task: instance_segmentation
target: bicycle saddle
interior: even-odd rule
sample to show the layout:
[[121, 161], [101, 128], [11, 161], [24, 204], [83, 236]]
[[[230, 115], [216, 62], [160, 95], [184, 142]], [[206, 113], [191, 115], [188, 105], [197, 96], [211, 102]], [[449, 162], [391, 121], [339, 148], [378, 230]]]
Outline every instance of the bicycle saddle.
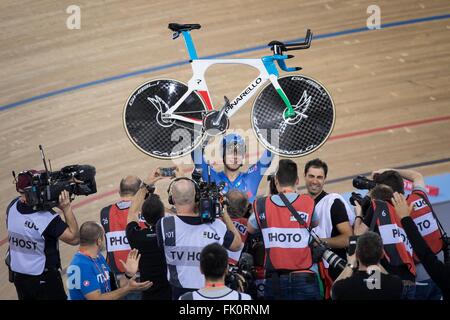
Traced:
[[175, 32], [184, 31], [188, 31], [201, 28], [201, 25], [199, 24], [184, 24], [170, 23], [168, 26], [169, 29]]

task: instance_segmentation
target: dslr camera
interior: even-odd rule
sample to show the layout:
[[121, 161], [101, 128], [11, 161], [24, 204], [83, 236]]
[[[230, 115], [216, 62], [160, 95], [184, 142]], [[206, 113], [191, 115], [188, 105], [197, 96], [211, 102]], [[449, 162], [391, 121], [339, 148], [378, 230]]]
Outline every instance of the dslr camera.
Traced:
[[256, 294], [256, 288], [255, 281], [256, 277], [253, 257], [251, 254], [244, 252], [241, 257], [239, 261], [237, 266], [230, 265], [227, 274], [225, 278], [225, 284], [230, 288], [239, 291], [241, 287], [245, 293]]
[[[374, 188], [377, 184], [376, 182], [365, 177], [361, 175], [359, 175], [352, 180], [353, 187], [360, 190], [370, 190]], [[371, 198], [366, 195], [364, 198], [360, 193], [352, 192], [351, 196], [349, 199], [350, 203], [354, 206], [355, 206], [357, 202], [362, 208], [366, 208], [370, 206], [370, 205]]]

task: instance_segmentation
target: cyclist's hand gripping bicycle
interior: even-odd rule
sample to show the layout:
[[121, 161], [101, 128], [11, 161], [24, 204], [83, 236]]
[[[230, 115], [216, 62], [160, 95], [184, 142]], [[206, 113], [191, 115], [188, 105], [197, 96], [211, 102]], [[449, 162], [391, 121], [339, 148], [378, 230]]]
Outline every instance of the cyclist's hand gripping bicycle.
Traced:
[[[126, 132], [133, 144], [146, 154], [157, 158], [168, 159], [184, 156], [200, 145], [207, 135], [223, 134], [229, 126], [229, 119], [262, 87], [253, 104], [251, 115], [252, 127], [257, 138], [268, 150], [285, 157], [299, 157], [312, 152], [320, 147], [330, 135], [334, 125], [335, 113], [333, 101], [326, 89], [318, 81], [302, 75], [284, 76], [280, 78], [276, 65], [283, 71], [290, 72], [301, 70], [300, 66], [292, 68], [286, 66], [285, 61], [294, 56], [283, 54], [287, 51], [307, 49], [311, 46], [312, 32], [308, 29], [304, 42], [286, 44], [279, 41], [273, 41], [268, 44], [274, 54], [257, 59], [199, 59], [189, 31], [202, 27], [198, 24], [180, 24], [170, 23], [169, 27], [173, 32], [173, 40], [183, 35], [192, 66], [193, 74], [187, 85], [179, 81], [170, 79], [155, 79], [142, 84], [130, 95], [124, 108], [123, 119]], [[214, 111], [204, 75], [207, 69], [214, 64], [243, 64], [251, 66], [259, 70], [259, 75], [231, 102], [225, 96], [225, 105], [219, 110]]]

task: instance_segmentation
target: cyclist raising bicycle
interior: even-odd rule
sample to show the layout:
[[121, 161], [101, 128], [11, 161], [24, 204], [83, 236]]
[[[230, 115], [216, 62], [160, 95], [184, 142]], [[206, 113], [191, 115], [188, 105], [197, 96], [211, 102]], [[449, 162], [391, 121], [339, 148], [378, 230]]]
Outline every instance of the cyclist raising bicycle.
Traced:
[[204, 148], [201, 146], [191, 153], [196, 169], [201, 169], [202, 173], [202, 177], [204, 181], [208, 181], [208, 170], [210, 173], [210, 182], [214, 182], [218, 183], [225, 182], [225, 186], [222, 192], [225, 194], [230, 190], [237, 189], [247, 194], [250, 203], [252, 203], [257, 193], [259, 185], [266, 170], [270, 167], [273, 155], [270, 151], [266, 150], [256, 164], [250, 166], [246, 173], [240, 170], [243, 164], [245, 158], [246, 150], [245, 140], [239, 135], [233, 133], [224, 136], [221, 142], [221, 153], [224, 165], [224, 171], [218, 172], [206, 161], [203, 154]]

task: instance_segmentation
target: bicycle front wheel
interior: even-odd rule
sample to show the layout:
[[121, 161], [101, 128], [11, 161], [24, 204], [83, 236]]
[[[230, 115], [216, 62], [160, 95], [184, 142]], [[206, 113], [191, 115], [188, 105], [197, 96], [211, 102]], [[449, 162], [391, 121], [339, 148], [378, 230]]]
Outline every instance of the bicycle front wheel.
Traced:
[[296, 116], [291, 118], [285, 116], [286, 105], [272, 84], [265, 85], [255, 100], [252, 109], [252, 127], [257, 138], [267, 149], [281, 156], [288, 157], [301, 157], [313, 152], [322, 146], [331, 134], [335, 120], [335, 108], [332, 98], [324, 86], [314, 79], [301, 75], [285, 76], [278, 79], [279, 83], [292, 105]]
[[[170, 119], [165, 119], [161, 116], [171, 107], [186, 93], [188, 89], [187, 85], [176, 80], [166, 79], [158, 79], [146, 82], [137, 88], [130, 96], [125, 105], [123, 115], [124, 128], [131, 142], [141, 151], [150, 156], [162, 159], [174, 159], [185, 155], [189, 153], [194, 149], [203, 141], [204, 133], [203, 126], [180, 120]], [[177, 109], [173, 114], [179, 114], [183, 116], [202, 121], [204, 115], [207, 109], [202, 99], [197, 92], [192, 92]]]

